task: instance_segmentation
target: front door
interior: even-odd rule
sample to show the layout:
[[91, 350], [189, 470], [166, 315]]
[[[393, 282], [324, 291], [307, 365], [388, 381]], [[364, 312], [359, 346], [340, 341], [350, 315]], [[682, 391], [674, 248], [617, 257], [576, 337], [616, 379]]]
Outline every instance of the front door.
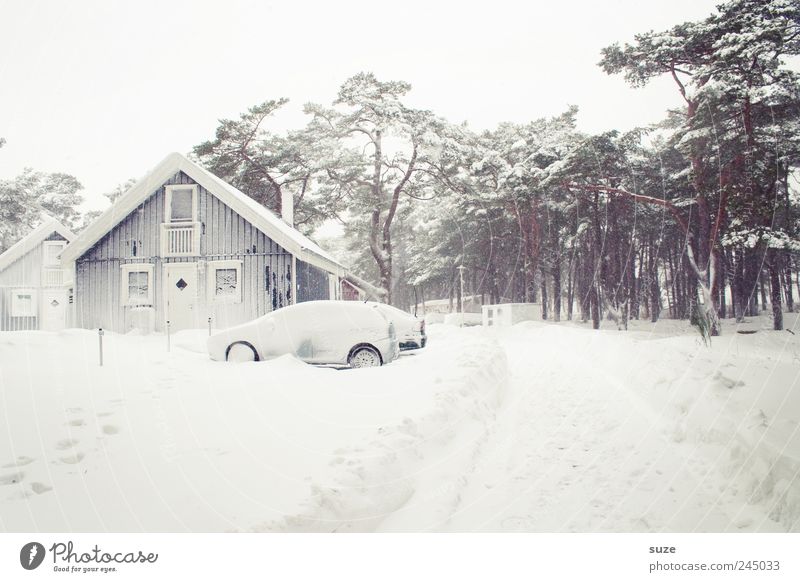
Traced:
[[43, 288], [42, 293], [41, 324], [39, 329], [47, 331], [58, 331], [64, 329], [66, 325], [67, 293], [66, 289], [58, 288]]
[[164, 265], [165, 311], [165, 318], [169, 323], [171, 332], [185, 329], [199, 327], [198, 310], [198, 280], [196, 263], [169, 263]]

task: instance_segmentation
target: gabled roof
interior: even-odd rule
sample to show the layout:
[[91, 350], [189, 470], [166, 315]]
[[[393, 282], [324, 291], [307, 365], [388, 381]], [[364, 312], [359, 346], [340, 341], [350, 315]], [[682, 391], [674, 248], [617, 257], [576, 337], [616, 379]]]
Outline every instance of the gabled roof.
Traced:
[[0, 272], [28, 253], [40, 244], [49, 236], [54, 232], [56, 232], [69, 242], [75, 239], [75, 234], [57, 220], [49, 215], [42, 213], [42, 221], [36, 228], [0, 255]]
[[301, 260], [338, 275], [344, 274], [345, 268], [315, 243], [263, 206], [245, 194], [179, 153], [172, 153], [150, 172], [139, 180], [108, 209], [87, 227], [62, 253], [62, 262], [75, 261], [125, 218], [167, 181], [179, 171], [183, 172], [281, 246]]

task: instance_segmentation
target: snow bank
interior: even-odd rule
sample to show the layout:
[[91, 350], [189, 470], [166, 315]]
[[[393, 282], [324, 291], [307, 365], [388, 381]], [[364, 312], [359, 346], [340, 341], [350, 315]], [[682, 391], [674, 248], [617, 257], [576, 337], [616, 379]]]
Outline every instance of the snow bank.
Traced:
[[104, 367], [98, 366], [98, 335], [91, 331], [0, 333], [0, 415], [8, 438], [0, 439], [0, 531], [242, 531], [280, 529], [371, 529], [386, 512], [403, 504], [418, 488], [417, 476], [442, 453], [444, 443], [479, 435], [501, 398], [505, 365], [502, 352], [493, 341], [457, 328], [432, 327], [430, 345], [379, 369], [345, 370], [310, 366], [290, 356], [264, 362], [237, 364], [211, 361], [203, 350], [207, 330], [183, 332], [173, 335], [169, 354], [165, 336], [104, 335]]
[[[719, 505], [725, 506], [733, 521], [730, 529], [748, 530], [765, 526], [759, 522], [764, 514], [788, 531], [800, 528], [800, 338], [786, 331], [771, 331], [768, 317], [750, 319], [740, 326], [727, 320], [721, 337], [713, 339], [710, 347], [703, 346], [697, 336], [658, 338], [644, 332], [631, 334], [630, 348], [609, 354], [604, 366], [608, 373], [622, 376], [622, 381], [648, 402], [671, 440], [686, 445], [686, 466], [691, 467], [702, 481], [709, 482], [711, 472], [721, 472], [726, 482], [719, 494]], [[800, 333], [799, 317], [787, 315], [787, 326]], [[740, 328], [758, 332], [745, 335], [735, 333]]]
[[448, 325], [463, 326], [478, 326], [482, 324], [482, 314], [478, 313], [452, 313], [444, 315], [444, 323]]
[[[311, 482], [312, 494], [302, 511], [278, 522], [265, 525], [264, 529], [284, 531], [373, 531], [385, 520], [395, 520], [390, 529], [406, 529], [404, 518], [396, 516], [404, 506], [414, 515], [415, 530], [422, 514], [430, 521], [437, 519], [434, 513], [419, 512], [421, 507], [432, 501], [439, 508], [447, 507], [442, 498], [456, 493], [455, 481], [463, 470], [463, 458], [475, 455], [492, 430], [508, 379], [508, 368], [505, 353], [498, 343], [484, 336], [442, 326], [434, 326], [428, 330], [436, 349], [417, 352], [415, 362], [401, 362], [408, 365], [398, 371], [410, 381], [422, 382], [423, 389], [431, 395], [430, 401], [413, 416], [405, 416], [378, 428], [358, 444], [336, 449], [333, 463], [338, 469], [329, 483]], [[407, 406], [409, 394], [405, 391], [398, 394], [397, 407]], [[411, 369], [424, 370], [424, 376], [413, 378], [406, 375]]]
[[567, 323], [525, 322], [512, 327], [477, 330], [498, 339], [508, 355], [512, 377], [496, 434], [464, 477], [465, 483], [451, 517], [440, 529], [455, 531], [650, 531], [797, 531], [800, 485], [798, 426], [800, 419], [800, 346], [795, 335], [763, 329], [770, 321], [750, 321], [747, 327], [761, 329], [753, 335], [738, 335], [726, 320], [723, 335], [706, 348], [696, 333], [673, 325], [633, 323], [636, 331], [595, 331]]

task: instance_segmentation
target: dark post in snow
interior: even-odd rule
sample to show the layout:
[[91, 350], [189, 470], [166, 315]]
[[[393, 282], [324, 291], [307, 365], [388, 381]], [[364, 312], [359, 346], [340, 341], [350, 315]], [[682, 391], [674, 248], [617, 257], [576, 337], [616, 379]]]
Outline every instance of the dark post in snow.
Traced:
[[170, 322], [168, 319], [166, 322], [166, 326], [167, 346], [167, 351], [170, 352]]
[[208, 333], [210, 337], [212, 334], [212, 318], [210, 317], [208, 317]]
[[103, 367], [103, 338], [104, 332], [102, 328], [99, 328], [98, 332], [99, 342], [99, 366]]

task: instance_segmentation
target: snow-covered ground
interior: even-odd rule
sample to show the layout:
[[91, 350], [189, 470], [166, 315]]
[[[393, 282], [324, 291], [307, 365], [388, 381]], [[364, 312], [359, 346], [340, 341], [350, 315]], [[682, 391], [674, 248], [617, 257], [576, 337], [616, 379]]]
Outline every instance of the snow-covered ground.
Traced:
[[[637, 322], [632, 331], [593, 331], [578, 324], [525, 323], [506, 330], [431, 325], [430, 346], [379, 369], [341, 370], [308, 366], [291, 357], [243, 365], [212, 362], [203, 351], [203, 332], [178, 333], [168, 354], [165, 337], [105, 335], [105, 366], [98, 367], [95, 331], [0, 333], [0, 531], [400, 531], [417, 530], [610, 531], [799, 531], [800, 520], [800, 336], [765, 330], [743, 336], [727, 321], [724, 335], [705, 348], [697, 334], [680, 322], [663, 321], [654, 325]], [[747, 325], [755, 330], [769, 323], [756, 317]], [[790, 315], [785, 323], [799, 333], [798, 318]]]

